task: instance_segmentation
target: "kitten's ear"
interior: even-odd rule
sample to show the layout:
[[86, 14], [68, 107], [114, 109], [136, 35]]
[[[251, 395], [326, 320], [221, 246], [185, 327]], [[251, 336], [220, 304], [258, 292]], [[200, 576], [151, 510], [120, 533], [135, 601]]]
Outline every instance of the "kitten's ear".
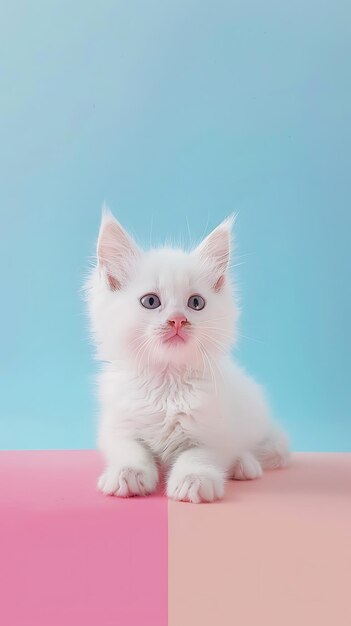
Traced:
[[109, 288], [113, 291], [117, 291], [123, 286], [127, 279], [132, 265], [139, 255], [140, 251], [136, 244], [115, 218], [108, 208], [104, 206], [103, 209], [97, 247], [97, 253], [99, 266], [105, 275]]
[[232, 234], [232, 228], [235, 218], [234, 216], [229, 217], [220, 224], [202, 241], [195, 251], [211, 268], [211, 276], [213, 283], [213, 287], [215, 291], [220, 291], [225, 281], [226, 272], [227, 272], [230, 259]]

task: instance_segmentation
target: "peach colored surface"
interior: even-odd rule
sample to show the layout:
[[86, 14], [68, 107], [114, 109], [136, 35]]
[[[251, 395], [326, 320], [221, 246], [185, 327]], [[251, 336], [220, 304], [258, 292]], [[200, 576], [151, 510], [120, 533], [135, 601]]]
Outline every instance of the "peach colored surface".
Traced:
[[157, 495], [146, 498], [122, 499], [104, 497], [95, 490], [96, 478], [102, 466], [97, 454], [90, 451], [0, 452], [0, 625], [8, 626], [167, 626], [167, 499]]
[[295, 456], [293, 465], [290, 469], [267, 473], [259, 481], [229, 484], [225, 501], [221, 503], [197, 505], [170, 502], [169, 507], [169, 626], [332, 626], [351, 626], [351, 454], [300, 454]]

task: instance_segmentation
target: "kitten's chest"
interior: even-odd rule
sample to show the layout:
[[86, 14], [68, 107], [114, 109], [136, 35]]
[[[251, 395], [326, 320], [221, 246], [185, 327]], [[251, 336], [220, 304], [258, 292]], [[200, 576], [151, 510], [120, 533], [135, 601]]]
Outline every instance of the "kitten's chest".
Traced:
[[204, 416], [204, 409], [208, 392], [206, 381], [197, 378], [168, 375], [153, 388], [151, 387], [148, 395], [145, 399], [146, 403], [145, 419], [142, 428], [142, 436], [154, 452], [160, 456], [163, 461], [167, 461], [174, 453], [186, 448], [195, 443], [197, 426], [200, 416]]

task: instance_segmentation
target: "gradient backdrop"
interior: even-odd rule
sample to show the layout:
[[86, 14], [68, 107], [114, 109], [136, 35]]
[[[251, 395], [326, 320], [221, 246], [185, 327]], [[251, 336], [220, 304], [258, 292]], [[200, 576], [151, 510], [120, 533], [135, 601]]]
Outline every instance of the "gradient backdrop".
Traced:
[[351, 450], [350, 383], [350, 226], [351, 8], [347, 1], [299, 0], [293, 3], [270, 0], [147, 2], [34, 1], [0, 4], [0, 72], [1, 350], [0, 375], [1, 387], [0, 448], [93, 448], [97, 407], [91, 382], [96, 366], [92, 361], [79, 289], [94, 248], [102, 202], [105, 198], [121, 221], [143, 242], [160, 241], [167, 236], [188, 238], [188, 225], [194, 241], [232, 211], [239, 211], [236, 234], [243, 313], [238, 357], [268, 387], [276, 414], [284, 421], [296, 450]]

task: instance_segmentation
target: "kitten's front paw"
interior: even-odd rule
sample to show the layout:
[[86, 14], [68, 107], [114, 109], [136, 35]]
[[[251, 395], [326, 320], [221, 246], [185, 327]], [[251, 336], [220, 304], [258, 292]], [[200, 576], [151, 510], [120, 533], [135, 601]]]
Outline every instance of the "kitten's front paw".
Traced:
[[176, 475], [171, 472], [167, 487], [167, 495], [175, 500], [182, 501], [186, 501], [194, 503], [200, 503], [201, 501], [210, 502], [223, 497], [224, 493], [224, 477], [221, 472], [214, 468], [205, 473], [199, 474], [196, 473], [184, 475]]
[[235, 480], [253, 480], [258, 478], [262, 476], [262, 468], [260, 462], [255, 458], [253, 454], [249, 453], [245, 453], [238, 459], [234, 467], [232, 478]]
[[143, 467], [123, 467], [109, 466], [100, 477], [98, 483], [98, 488], [106, 495], [114, 495], [120, 497], [126, 497], [139, 495], [142, 496], [152, 493], [156, 488], [158, 481], [158, 474], [156, 465], [152, 465]]

